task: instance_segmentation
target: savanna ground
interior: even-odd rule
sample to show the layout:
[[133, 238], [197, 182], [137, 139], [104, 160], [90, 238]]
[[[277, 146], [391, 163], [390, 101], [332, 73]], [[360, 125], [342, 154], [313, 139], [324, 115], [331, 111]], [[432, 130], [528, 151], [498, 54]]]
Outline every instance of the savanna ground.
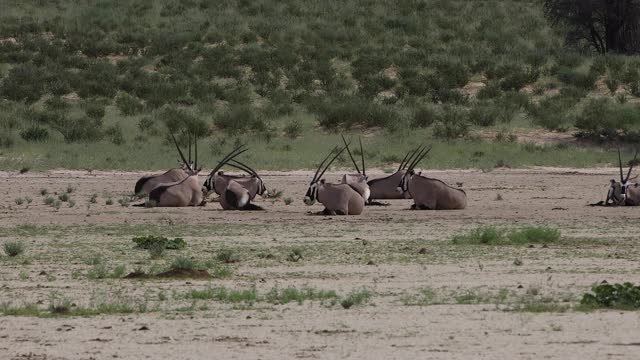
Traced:
[[[386, 358], [483, 359], [512, 358], [535, 359], [636, 358], [638, 319], [637, 312], [580, 309], [579, 300], [595, 283], [638, 281], [637, 209], [587, 207], [605, 196], [607, 181], [616, 173], [615, 169], [562, 169], [537, 168], [525, 170], [508, 169], [429, 172], [452, 184], [461, 183], [469, 195], [469, 207], [464, 211], [426, 212], [409, 211], [410, 200], [393, 201], [386, 207], [368, 207], [361, 217], [321, 217], [308, 214], [321, 206], [307, 207], [301, 202], [310, 174], [306, 172], [273, 172], [263, 176], [268, 186], [283, 192], [279, 198], [258, 201], [265, 212], [223, 212], [215, 202], [201, 208], [164, 209], [123, 206], [117, 202], [130, 192], [140, 173], [69, 171], [0, 173], [2, 186], [0, 242], [22, 241], [25, 252], [15, 257], [0, 256], [0, 353], [2, 358], [60, 359], [153, 358]], [[507, 230], [540, 225], [561, 230], [561, 239], [546, 244], [525, 242], [519, 245], [454, 244], [452, 238], [488, 224]], [[210, 279], [124, 279], [124, 275], [139, 270], [154, 274], [165, 270], [177, 259], [189, 258], [212, 275]], [[183, 250], [166, 250], [162, 256], [152, 260], [148, 251], [135, 248], [131, 237], [150, 234], [184, 238], [188, 244]], [[45, 200], [70, 190], [70, 200], [46, 205]]]

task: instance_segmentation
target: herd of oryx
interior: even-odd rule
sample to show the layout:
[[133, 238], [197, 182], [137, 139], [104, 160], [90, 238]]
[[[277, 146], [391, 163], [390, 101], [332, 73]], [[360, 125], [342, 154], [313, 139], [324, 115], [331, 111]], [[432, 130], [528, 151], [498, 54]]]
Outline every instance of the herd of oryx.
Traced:
[[[326, 215], [360, 215], [367, 204], [373, 204], [373, 200], [390, 199], [414, 199], [413, 210], [453, 210], [466, 208], [467, 198], [464, 190], [452, 187], [440, 180], [423, 176], [421, 172], [416, 172], [415, 167], [432, 149], [422, 145], [408, 152], [394, 173], [386, 177], [369, 180], [366, 174], [364, 152], [360, 140], [361, 170], [353, 156], [346, 139], [342, 137], [344, 146], [335, 148], [325, 157], [316, 170], [304, 197], [304, 204], [312, 205], [319, 201], [325, 207], [322, 213]], [[263, 196], [268, 192], [262, 179], [254, 169], [236, 158], [248, 150], [244, 145], [239, 146], [223, 157], [213, 169], [201, 185], [198, 177], [199, 171], [197, 153], [197, 138], [194, 142], [195, 152], [195, 162], [191, 161], [191, 137], [189, 137], [189, 159], [187, 160], [173, 135], [171, 135], [182, 161], [180, 168], [170, 169], [162, 174], [145, 176], [138, 180], [135, 186], [135, 193], [148, 195], [148, 203], [161, 207], [180, 207], [204, 205], [206, 196], [212, 190], [219, 196], [218, 201], [224, 210], [262, 210], [251, 202], [258, 195]], [[621, 154], [618, 150], [620, 181], [611, 180], [606, 200], [592, 205], [617, 206], [640, 206], [640, 184], [631, 182], [630, 176], [637, 159], [637, 151], [625, 178], [623, 172]], [[329, 183], [324, 180], [323, 176], [333, 163], [346, 150], [353, 164], [357, 173], [343, 175], [340, 183]], [[220, 170], [225, 166], [229, 166], [245, 173], [241, 175], [229, 175]]]
[[[343, 137], [344, 146], [334, 148], [319, 165], [307, 190], [304, 199], [305, 204], [312, 205], [318, 202], [324, 205], [323, 215], [359, 215], [363, 212], [365, 205], [375, 200], [386, 199], [414, 199], [414, 204], [412, 208], [422, 210], [442, 210], [465, 209], [467, 202], [465, 192], [461, 189], [454, 188], [439, 180], [426, 177], [415, 171], [415, 167], [431, 150], [425, 146], [421, 146], [407, 153], [395, 172], [387, 177], [369, 180], [366, 173], [364, 151], [360, 140], [361, 168], [355, 160], [349, 147], [350, 143]], [[198, 175], [202, 169], [198, 167], [197, 139], [193, 142], [195, 150], [194, 162], [191, 161], [191, 137], [189, 137], [189, 159], [185, 158], [184, 154], [173, 135], [172, 137], [181, 159], [181, 166], [157, 175], [150, 175], [140, 178], [135, 185], [135, 193], [148, 195], [148, 204], [160, 207], [180, 207], [204, 205], [206, 196], [212, 190], [219, 196], [218, 201], [224, 210], [260, 210], [261, 208], [251, 203], [257, 195], [263, 196], [268, 192], [262, 179], [254, 169], [236, 158], [248, 150], [244, 145], [238, 146], [221, 159], [201, 185]], [[323, 177], [332, 164], [346, 149], [357, 173], [343, 175], [340, 183], [330, 183], [325, 181]], [[230, 175], [220, 171], [225, 165], [239, 170], [247, 174], [237, 175]]]

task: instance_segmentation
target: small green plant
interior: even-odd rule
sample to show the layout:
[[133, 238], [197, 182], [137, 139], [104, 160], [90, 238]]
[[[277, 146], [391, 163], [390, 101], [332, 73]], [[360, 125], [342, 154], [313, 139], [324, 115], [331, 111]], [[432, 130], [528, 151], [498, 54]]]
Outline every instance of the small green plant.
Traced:
[[144, 206], [147, 208], [153, 208], [157, 206], [157, 201], [152, 199], [146, 199], [144, 203]]
[[61, 206], [62, 202], [60, 200], [56, 200], [54, 201], [52, 206], [57, 210], [59, 210]]
[[19, 278], [24, 281], [25, 281], [29, 279], [29, 275], [28, 272], [25, 271], [21, 271], [19, 275]]
[[123, 207], [129, 207], [130, 203], [130, 198], [128, 196], [124, 196], [118, 200], [118, 203]]
[[72, 301], [61, 294], [56, 292], [52, 292], [49, 297], [49, 311], [53, 314], [62, 315], [66, 315], [71, 313], [72, 307]]
[[181, 256], [176, 258], [175, 258], [170, 267], [173, 270], [193, 270], [196, 268], [196, 264], [193, 259], [186, 257]]
[[68, 185], [66, 189], [66, 193], [70, 194], [74, 192], [75, 190], [75, 188], [73, 186], [69, 185]]
[[44, 203], [47, 205], [52, 205], [55, 201], [55, 199], [53, 197], [49, 196], [44, 199]]
[[239, 255], [232, 250], [230, 249], [223, 249], [216, 255], [216, 259], [220, 262], [228, 264], [231, 263], [235, 263], [240, 261], [240, 259]]
[[105, 205], [113, 205], [113, 199], [110, 197], [105, 200]]
[[69, 201], [70, 197], [69, 193], [67, 192], [63, 192], [58, 195], [58, 199], [63, 202], [65, 202]]
[[529, 226], [510, 231], [502, 230], [492, 226], [476, 228], [467, 234], [453, 236], [452, 241], [455, 244], [476, 244], [499, 245], [521, 245], [538, 243], [545, 244], [559, 241], [561, 237], [560, 231], [556, 229], [542, 226]]
[[636, 286], [632, 283], [626, 282], [622, 284], [600, 284], [592, 287], [592, 293], [584, 294], [580, 303], [582, 308], [585, 309], [610, 308], [622, 310], [636, 310], [640, 309], [640, 286]]
[[156, 242], [149, 244], [147, 248], [152, 259], [158, 259], [162, 257], [164, 253], [166, 246], [166, 244], [162, 242]]
[[18, 241], [8, 241], [4, 243], [3, 247], [5, 252], [7, 256], [14, 257], [18, 256], [24, 252], [24, 246], [22, 242]]
[[71, 208], [75, 206], [75, 201], [71, 199], [68, 202], [68, 207]]
[[366, 289], [362, 289], [353, 291], [340, 301], [340, 305], [345, 309], [349, 309], [354, 306], [359, 306], [364, 304], [368, 302], [373, 295], [373, 293]]
[[293, 262], [297, 262], [303, 259], [303, 255], [302, 250], [298, 248], [295, 248], [291, 250], [287, 256], [287, 261]]
[[289, 197], [285, 198], [284, 197], [283, 201], [285, 205], [289, 205], [293, 203], [293, 198]]
[[98, 203], [97, 202], [98, 195], [94, 193], [95, 194], [92, 194], [89, 200], [90, 203], [94, 204]]
[[24, 203], [24, 199], [22, 198], [17, 198], [13, 201], [15, 201], [16, 205], [22, 205]]
[[454, 236], [452, 240], [454, 244], [461, 244], [465, 243], [476, 244], [494, 244], [500, 242], [503, 238], [503, 233], [496, 228], [492, 226], [488, 226], [486, 227], [481, 227], [477, 229], [473, 230], [467, 234], [463, 235], [458, 235]]
[[522, 260], [518, 258], [516, 258], [513, 263], [513, 265], [518, 266], [522, 266], [523, 264]]
[[27, 197], [24, 198], [27, 203], [27, 204], [31, 204], [33, 200], [32, 198], [27, 196]]
[[269, 199], [277, 199], [283, 196], [283, 191], [275, 189], [271, 189], [269, 192], [264, 194], [263, 197]]
[[302, 134], [302, 127], [301, 123], [297, 120], [292, 120], [285, 126], [284, 130], [285, 136], [291, 139], [294, 139], [298, 137]]
[[160, 244], [166, 249], [174, 249], [172, 250], [183, 249], [186, 245], [186, 241], [181, 238], [177, 238], [171, 239], [161, 236], [148, 235], [146, 236], [134, 237], [132, 240], [138, 248], [144, 249], [148, 249], [152, 246], [156, 244]]
[[44, 188], [42, 188], [41, 190], [40, 188], [40, 192], [39, 190], [41, 196], [46, 196], [48, 194], [48, 190]]

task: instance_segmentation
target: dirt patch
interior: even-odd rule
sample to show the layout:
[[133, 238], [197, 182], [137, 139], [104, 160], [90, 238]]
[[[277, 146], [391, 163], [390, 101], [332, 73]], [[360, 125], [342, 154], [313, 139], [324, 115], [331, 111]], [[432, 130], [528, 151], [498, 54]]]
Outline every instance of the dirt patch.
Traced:
[[570, 132], [554, 132], [541, 129], [514, 129], [506, 133], [495, 130], [479, 130], [470, 132], [472, 136], [476, 136], [486, 141], [494, 141], [501, 136], [513, 136], [518, 143], [528, 143], [542, 146], [564, 144], [581, 144], [586, 146], [588, 144], [578, 139]]

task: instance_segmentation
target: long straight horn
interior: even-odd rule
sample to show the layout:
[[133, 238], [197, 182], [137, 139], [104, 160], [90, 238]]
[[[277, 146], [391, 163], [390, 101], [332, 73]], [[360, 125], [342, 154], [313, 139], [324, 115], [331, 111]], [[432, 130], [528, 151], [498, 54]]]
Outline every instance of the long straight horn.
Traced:
[[353, 157], [349, 147], [349, 145], [343, 135], [341, 135], [343, 141], [345, 145], [345, 147], [359, 175], [361, 173], [355, 160]]
[[343, 148], [343, 149], [336, 153], [336, 154], [326, 165], [324, 169], [317, 178], [316, 180], [321, 178], [335, 160], [343, 153], [346, 148]]
[[413, 170], [418, 163], [422, 161], [427, 154], [431, 151], [432, 147], [430, 147], [427, 149], [425, 148], [418, 157], [417, 157], [412, 165], [409, 170]]
[[362, 175], [365, 175], [366, 177], [365, 163], [363, 147], [362, 144], [360, 136], [359, 138], [359, 142], [361, 154], [362, 166]]
[[258, 177], [258, 175], [256, 171], [252, 168], [239, 160], [234, 159], [230, 161], [230, 163], [232, 162], [236, 164], [237, 165], [239, 165], [244, 168], [243, 169], [251, 175]]
[[630, 164], [630, 166], [625, 180], [624, 181], [625, 185], [628, 181], [630, 176], [637, 159], [638, 151], [637, 149], [634, 156], [634, 158]]
[[198, 146], [197, 148], [198, 141], [197, 136], [194, 136], [194, 142], [195, 150], [194, 148], [195, 160], [195, 164], [194, 168], [197, 169], [198, 169]]
[[620, 174], [620, 179], [621, 183], [624, 183], [623, 171], [622, 167], [622, 163], [620, 150], [618, 147], [619, 168]]
[[184, 155], [179, 146], [176, 140], [174, 135], [171, 133], [172, 138], [177, 149], [182, 160], [186, 165], [189, 170], [192, 170], [190, 163], [187, 162]]
[[241, 166], [234, 161], [236, 160], [230, 160], [226, 165], [245, 172], [250, 175], [253, 175], [249, 170], [244, 167]]
[[408, 171], [413, 169], [417, 163], [417, 162], [424, 150], [425, 150], [426, 146], [420, 145], [414, 152], [410, 158], [409, 159], [408, 163], [406, 164], [406, 168]]
[[401, 171], [404, 167], [405, 163], [407, 160], [407, 159], [412, 152], [410, 151], [408, 152], [407, 152], [405, 156], [399, 166], [397, 171]]
[[311, 183], [313, 183], [318, 179], [318, 175], [320, 172], [325, 163], [329, 158], [337, 149], [335, 146], [323, 160], [318, 167], [315, 173]]
[[[191, 134], [192, 133], [188, 132], [188, 149], [189, 163], [191, 163], [192, 159], [192, 152], [191, 145], [192, 143]], [[197, 169], [197, 166], [196, 167]]]
[[414, 157], [418, 154], [422, 147], [422, 144], [415, 149], [414, 150], [409, 152], [409, 155], [407, 159], [406, 164], [405, 162], [400, 170], [410, 167], [409, 165], [413, 162]]
[[219, 162], [216, 166], [211, 172], [210, 175], [212, 175], [225, 165], [228, 161], [247, 151], [249, 149], [247, 148], [243, 148], [247, 145], [240, 145], [228, 154], [221, 160]]

